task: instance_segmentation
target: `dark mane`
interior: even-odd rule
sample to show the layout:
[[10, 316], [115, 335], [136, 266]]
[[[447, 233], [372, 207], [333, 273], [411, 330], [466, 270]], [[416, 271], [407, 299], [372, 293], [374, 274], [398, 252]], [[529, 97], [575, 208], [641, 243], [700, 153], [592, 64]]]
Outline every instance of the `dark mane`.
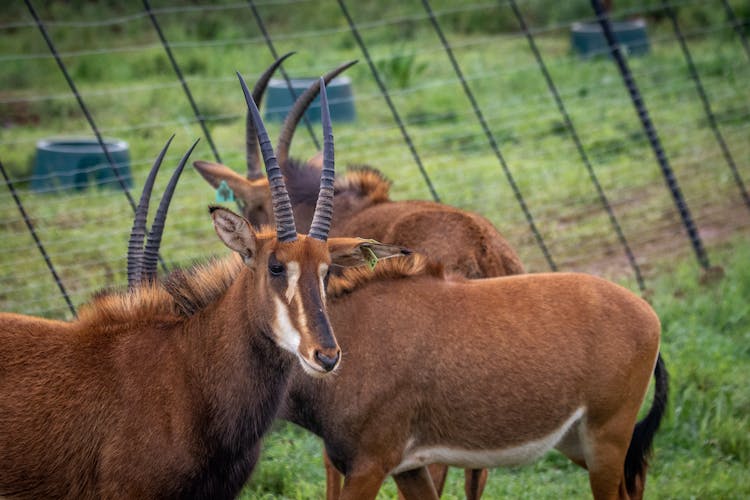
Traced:
[[163, 286], [166, 292], [172, 297], [176, 311], [182, 316], [190, 316], [214, 302], [227, 290], [239, 273], [243, 265], [241, 258], [233, 253], [230, 257], [214, 258], [202, 263], [197, 264], [185, 269], [178, 269], [170, 273], [163, 281]]
[[[228, 289], [244, 266], [240, 257], [234, 253], [229, 257], [217, 258], [182, 269], [175, 270], [163, 280], [163, 289], [170, 295], [176, 312], [182, 316], [190, 316], [212, 303]], [[447, 273], [441, 263], [433, 261], [423, 255], [414, 253], [407, 256], [381, 259], [372, 270], [366, 266], [350, 267], [341, 268], [340, 273], [332, 273], [326, 291], [328, 297], [332, 299], [351, 293], [371, 282], [394, 280], [407, 277], [424, 275], [453, 280], [463, 280], [463, 277]]]
[[343, 178], [338, 178], [335, 187], [335, 194], [346, 192], [351, 193], [359, 197], [368, 198], [375, 203], [379, 203], [389, 201], [389, 192], [391, 185], [391, 181], [380, 171], [372, 167], [366, 165], [348, 166], [348, 171]]
[[408, 256], [392, 258], [379, 261], [373, 270], [365, 266], [346, 268], [339, 274], [332, 274], [326, 291], [329, 299], [334, 299], [353, 292], [369, 283], [377, 281], [384, 281], [400, 279], [413, 276], [432, 276], [446, 279], [461, 280], [459, 276], [447, 275], [442, 264], [432, 261], [420, 254], [412, 254]]
[[308, 205], [315, 206], [317, 200], [320, 184], [321, 171], [315, 167], [294, 159], [290, 159], [281, 166], [282, 173], [291, 202], [293, 206], [302, 205]]
[[175, 269], [162, 280], [151, 283], [146, 282], [131, 289], [113, 288], [100, 291], [93, 296], [90, 302], [81, 307], [78, 320], [83, 324], [109, 324], [136, 323], [145, 318], [163, 317], [165, 321], [175, 321], [191, 316], [213, 302], [226, 291], [239, 273], [243, 266], [240, 256], [233, 254], [228, 257], [217, 258], [182, 269]]
[[[378, 170], [372, 167], [364, 165], [350, 166], [348, 172], [342, 177], [336, 179], [334, 187], [335, 195], [348, 193], [360, 198], [369, 198], [376, 203], [388, 201], [391, 182]], [[291, 159], [281, 167], [292, 205], [307, 205], [314, 206], [317, 199], [320, 182], [320, 172], [319, 167]]]
[[[160, 281], [142, 284], [131, 290], [123, 289], [109, 289], [97, 293], [90, 302], [81, 308], [79, 319], [83, 323], [116, 324], [139, 321], [143, 318], [163, 317], [165, 321], [177, 321], [190, 317], [214, 302], [229, 288], [243, 268], [244, 264], [239, 256], [234, 253], [228, 257], [213, 258], [182, 269], [175, 269]], [[421, 275], [433, 276], [450, 279], [463, 279], [452, 275], [447, 275], [442, 265], [432, 261], [419, 253], [407, 256], [380, 260], [372, 271], [366, 266], [344, 268], [339, 274], [332, 274], [327, 289], [328, 297], [332, 299], [351, 293], [373, 281], [392, 280]]]
[[172, 298], [159, 283], [145, 283], [131, 290], [119, 288], [110, 288], [96, 293], [89, 302], [80, 307], [77, 322], [84, 327], [99, 325], [113, 326], [128, 323], [138, 323], [145, 318], [162, 318], [166, 321], [174, 321], [178, 319]]

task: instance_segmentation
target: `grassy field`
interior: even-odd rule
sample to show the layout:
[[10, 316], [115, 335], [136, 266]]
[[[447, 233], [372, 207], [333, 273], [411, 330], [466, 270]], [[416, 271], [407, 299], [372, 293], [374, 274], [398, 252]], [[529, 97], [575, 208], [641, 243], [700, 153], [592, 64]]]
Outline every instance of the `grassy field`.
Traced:
[[[750, 217], [715, 139], [669, 25], [657, 8], [648, 6], [650, 55], [628, 59], [713, 264], [724, 266], [726, 279], [710, 285], [698, 284], [700, 273], [663, 180], [614, 64], [605, 58], [583, 60], [570, 52], [568, 24], [590, 14], [586, 2], [519, 1], [537, 33], [537, 43], [646, 278], [652, 301], [664, 324], [664, 355], [673, 378], [669, 418], [658, 438], [648, 489], [650, 498], [749, 498], [750, 328]], [[463, 6], [443, 0], [434, 5], [469, 84], [538, 227], [560, 269], [598, 273], [636, 289], [628, 264], [524, 38], [518, 32], [509, 7], [502, 2]], [[123, 192], [99, 186], [78, 192], [38, 193], [30, 189], [35, 142], [44, 137], [91, 135], [89, 127], [22, 3], [7, 9], [0, 33], [0, 158], [76, 306], [101, 287], [125, 284], [125, 251], [131, 213]], [[349, 7], [441, 200], [480, 212], [492, 220], [520, 254], [530, 272], [548, 269], [505, 176], [418, 1], [349, 2]], [[169, 168], [202, 132], [150, 23], [135, 3], [75, 2], [34, 2], [101, 131], [129, 142], [136, 196], [155, 156], [171, 133], [178, 133], [166, 162]], [[251, 82], [272, 60], [248, 9], [241, 2], [215, 2], [209, 10], [196, 3], [154, 2], [157, 14], [224, 163], [241, 171], [244, 159], [244, 102], [233, 71], [240, 70]], [[719, 7], [697, 2], [681, 2], [680, 20], [719, 126], [743, 178], [750, 179], [750, 62]], [[364, 60], [350, 70], [358, 115], [355, 123], [335, 123], [337, 168], [365, 162], [381, 168], [394, 182], [394, 199], [431, 197]], [[363, 57], [335, 3], [294, 0], [287, 8], [260, 3], [278, 52], [298, 51], [284, 66], [293, 76], [319, 75], [344, 61]], [[71, 317], [6, 188], [0, 185], [0, 309], [59, 318]], [[244, 498], [321, 498], [324, 482], [318, 441], [303, 431], [281, 423], [266, 442], [263, 462], [245, 491]], [[184, 264], [225, 250], [214, 236], [205, 207], [215, 196], [195, 171], [186, 171], [175, 195], [162, 248], [168, 264]], [[536, 465], [492, 472], [486, 498], [587, 498], [586, 475], [557, 455]], [[300, 128], [292, 152], [305, 159], [316, 151], [309, 134]], [[454, 470], [445, 497], [460, 499], [462, 475]], [[192, 159], [213, 158], [204, 137]], [[639, 2], [616, 2], [621, 12], [636, 12]], [[739, 14], [747, 16], [750, 3], [732, 1]], [[394, 497], [394, 485], [388, 481], [382, 498]], [[166, 175], [157, 182], [157, 193], [166, 183]], [[268, 123], [274, 137], [280, 124]]]
[[[595, 272], [632, 284], [632, 272], [523, 36], [516, 33], [461, 29], [463, 16], [494, 15], [513, 21], [509, 7], [473, 6], [462, 14], [438, 4], [439, 18], [512, 175], [559, 269]], [[96, 288], [124, 283], [124, 249], [130, 222], [128, 202], [118, 189], [91, 188], [76, 193], [42, 194], [28, 189], [36, 141], [43, 137], [91, 135], [90, 130], [35, 25], [6, 28], [0, 40], [0, 116], [0, 159], [19, 188], [21, 198], [75, 304], [84, 302]], [[418, 1], [398, 3], [380, 22], [372, 22], [369, 3], [349, 7], [441, 200], [480, 212], [492, 220], [519, 252], [531, 272], [549, 269], [505, 176]], [[81, 19], [62, 3], [37, 6], [102, 134], [129, 142], [136, 195], [153, 159], [170, 134], [178, 133], [167, 162], [173, 165], [192, 141], [203, 135], [150, 23], [136, 7], [82, 7]], [[562, 9], [548, 25], [538, 25], [537, 41], [604, 189], [645, 274], [657, 259], [691, 253], [677, 213], [614, 65], [606, 59], [584, 60], [570, 53], [566, 20], [572, 13]], [[652, 23], [650, 55], [629, 60], [708, 252], [738, 230], [746, 233], [750, 219], [711, 130], [668, 23]], [[244, 106], [234, 72], [238, 68], [251, 80], [272, 61], [247, 9], [234, 3], [233, 9], [159, 11], [158, 16], [224, 163], [242, 169]], [[680, 13], [697, 66], [723, 134], [742, 176], [750, 179], [750, 86], [750, 67], [732, 29], [715, 14], [699, 26], [689, 8]], [[394, 198], [430, 198], [429, 191], [363, 60], [347, 73], [353, 79], [358, 121], [335, 124], [338, 166], [367, 162], [382, 169], [394, 182]], [[8, 193], [0, 197], [0, 308], [55, 317], [70, 316]], [[262, 7], [280, 52], [298, 51], [285, 65], [291, 75], [315, 75], [362, 55], [341, 16], [329, 10], [328, 21], [305, 25], [278, 20], [278, 8]], [[162, 250], [167, 262], [181, 264], [223, 250], [213, 236], [204, 208], [215, 196], [198, 174], [188, 170], [179, 184]], [[304, 159], [316, 152], [309, 134], [302, 127], [295, 139], [293, 152]], [[192, 158], [212, 159], [212, 154], [204, 137]], [[535, 2], [520, 4], [530, 15], [542, 8]], [[28, 13], [16, 8], [17, 22], [29, 22]], [[269, 123], [273, 136], [279, 124]]]
[[[654, 284], [652, 302], [663, 324], [662, 352], [670, 374], [670, 399], [668, 413], [655, 440], [655, 451], [647, 482], [647, 499], [740, 499], [750, 497], [750, 339], [750, 244], [745, 240], [736, 240], [719, 254], [727, 260], [725, 279], [712, 284], [699, 284], [691, 264], [685, 262], [666, 268]], [[319, 441], [304, 431], [289, 424], [279, 424], [276, 430], [266, 439], [262, 462], [243, 493], [243, 499], [311, 499], [324, 497], [325, 482]], [[488, 483], [485, 498], [522, 498], [535, 499], [590, 498], [586, 473], [556, 452], [536, 464], [517, 468], [492, 470]], [[463, 471], [452, 469], [443, 498], [463, 499]], [[395, 498], [394, 481], [388, 480], [379, 498]]]

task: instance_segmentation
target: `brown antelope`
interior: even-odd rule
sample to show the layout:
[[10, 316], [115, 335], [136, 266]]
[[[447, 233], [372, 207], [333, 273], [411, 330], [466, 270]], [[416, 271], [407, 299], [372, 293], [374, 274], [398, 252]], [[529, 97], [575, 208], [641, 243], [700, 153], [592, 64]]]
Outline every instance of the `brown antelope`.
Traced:
[[[516, 253], [489, 221], [482, 216], [446, 205], [427, 201], [391, 201], [389, 197], [390, 183], [378, 170], [368, 167], [357, 167], [350, 170], [345, 177], [336, 180], [334, 191], [335, 213], [331, 233], [341, 236], [355, 235], [414, 249], [442, 262], [448, 270], [472, 278], [482, 278], [524, 273], [523, 267]], [[313, 215], [322, 165], [320, 154], [303, 164], [289, 157], [289, 151], [295, 130], [304, 113], [318, 94], [320, 86], [316, 81], [298, 98], [283, 124], [277, 148], [277, 157], [286, 180], [298, 227], [308, 227]], [[227, 166], [205, 161], [194, 161], [195, 169], [215, 188], [224, 180], [234, 192], [245, 216], [257, 226], [271, 221], [268, 183], [261, 173], [253, 122], [249, 118], [246, 122], [246, 148], [247, 174], [245, 179]], [[486, 482], [487, 472], [482, 470], [466, 470], [465, 486], [467, 500], [479, 500]], [[274, 71], [292, 52], [276, 60], [261, 76], [253, 87], [253, 99], [259, 103]], [[324, 455], [327, 479], [327, 499], [338, 499], [341, 478]], [[438, 492], [442, 492], [448, 467], [432, 466], [430, 470]], [[324, 77], [327, 83], [356, 62], [352, 61], [335, 68]]]
[[[342, 349], [345, 361], [335, 377], [322, 381], [294, 373], [280, 416], [315, 433], [323, 440], [331, 461], [345, 476], [341, 499], [374, 499], [384, 479], [391, 474], [407, 499], [438, 498], [424, 466], [431, 463], [443, 463], [471, 469], [528, 463], [554, 447], [587, 470], [594, 499], [642, 498], [649, 451], [667, 402], [667, 373], [659, 353], [660, 325], [657, 316], [646, 302], [621, 286], [584, 274], [536, 274], [477, 280], [447, 277], [440, 267], [417, 255], [381, 263], [374, 270], [350, 269], [330, 279], [327, 297], [330, 317]], [[644, 420], [635, 423], [653, 372], [656, 380], [655, 398]]]
[[244, 90], [257, 124], [272, 191], [276, 230], [255, 231], [245, 219], [223, 208], [210, 208], [217, 236], [236, 253], [235, 258], [170, 274], [164, 283], [155, 281], [156, 257], [168, 201], [190, 152], [184, 156], [169, 185], [143, 250], [147, 204], [156, 174], [168, 144], [158, 157], [142, 194], [129, 244], [128, 291], [102, 293], [80, 309], [79, 317], [70, 323], [8, 313], [0, 316], [0, 498], [233, 498], [248, 478], [258, 458], [261, 436], [267, 431], [279, 407], [296, 357], [306, 376], [323, 377], [336, 369], [341, 356], [326, 312], [324, 282], [329, 267], [339, 262], [357, 264], [358, 251], [388, 256], [389, 248], [363, 241], [327, 242], [332, 205], [333, 147], [329, 118], [324, 112], [325, 164], [317, 212], [308, 235], [297, 234], [287, 193], [259, 115], [240, 76]]
[[[516, 253], [489, 221], [480, 215], [437, 203], [426, 201], [392, 201], [389, 197], [390, 183], [378, 170], [368, 167], [354, 167], [342, 178], [336, 180], [334, 190], [334, 214], [331, 231], [332, 236], [358, 236], [413, 249], [443, 263], [447, 270], [473, 279], [523, 273], [523, 267]], [[319, 92], [319, 84], [316, 82], [298, 98], [283, 125], [278, 143], [277, 157], [287, 184], [291, 201], [295, 211], [295, 221], [299, 228], [308, 228], [314, 211], [320, 174], [320, 155], [316, 156], [304, 163], [289, 158], [289, 150], [295, 129], [305, 111]], [[268, 187], [260, 171], [253, 125], [248, 121], [247, 134], [247, 179], [226, 166], [206, 161], [196, 161], [193, 165], [212, 186], [218, 187], [223, 180], [233, 189], [246, 218], [255, 224], [266, 224], [272, 216], [268, 206]], [[261, 99], [270, 76], [287, 54], [274, 63], [260, 78], [253, 89], [256, 101]], [[328, 82], [355, 62], [351, 62], [340, 66], [326, 75]]]

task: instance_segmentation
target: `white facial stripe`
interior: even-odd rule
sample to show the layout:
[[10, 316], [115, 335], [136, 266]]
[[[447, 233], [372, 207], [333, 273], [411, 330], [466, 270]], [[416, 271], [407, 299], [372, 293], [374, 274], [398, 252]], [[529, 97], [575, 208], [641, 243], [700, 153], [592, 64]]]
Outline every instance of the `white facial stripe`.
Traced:
[[274, 334], [278, 345], [291, 353], [296, 354], [301, 341], [301, 336], [299, 332], [293, 325], [289, 316], [288, 306], [285, 304], [274, 294], [275, 313], [274, 324], [272, 325]]
[[579, 408], [559, 427], [546, 436], [513, 447], [487, 450], [475, 450], [441, 446], [419, 446], [413, 438], [409, 440], [404, 451], [402, 462], [389, 474], [395, 474], [432, 463], [439, 463], [466, 468], [491, 468], [500, 466], [519, 465], [535, 460], [557, 445], [575, 423], [579, 421], [584, 413], [584, 408]]
[[287, 274], [287, 282], [288, 284], [286, 292], [286, 298], [288, 303], [291, 304], [292, 300], [296, 293], [298, 281], [300, 277], [300, 266], [298, 262], [294, 261], [291, 261], [286, 264]]
[[302, 299], [300, 294], [296, 294], [294, 298], [297, 309], [298, 324], [301, 331], [309, 335], [308, 327], [306, 319], [305, 311], [303, 306]]
[[326, 303], [325, 279], [328, 272], [329, 266], [322, 262], [319, 266], [318, 271], [320, 283], [321, 297], [324, 306]]
[[[299, 351], [299, 347], [301, 340], [301, 336], [299, 332], [292, 324], [289, 315], [287, 306], [277, 297], [273, 297], [276, 308], [275, 320], [273, 326], [273, 331], [279, 346], [295, 355], [299, 361], [304, 371], [309, 375], [315, 377], [322, 377], [328, 373], [321, 368], [313, 364], [302, 356]], [[299, 306], [301, 307], [301, 300]]]

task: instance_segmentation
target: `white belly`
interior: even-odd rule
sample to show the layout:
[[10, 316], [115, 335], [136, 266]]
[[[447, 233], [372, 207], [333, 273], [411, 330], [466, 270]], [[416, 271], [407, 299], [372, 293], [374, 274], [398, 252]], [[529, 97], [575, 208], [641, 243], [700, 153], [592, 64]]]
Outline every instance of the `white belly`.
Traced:
[[475, 450], [452, 447], [434, 446], [422, 446], [412, 441], [407, 446], [404, 452], [402, 461], [390, 474], [395, 474], [433, 463], [438, 463], [465, 468], [489, 468], [524, 464], [538, 459], [551, 449], [555, 447], [575, 423], [579, 422], [584, 413], [584, 408], [579, 408], [559, 427], [549, 434], [538, 439], [508, 448]]

